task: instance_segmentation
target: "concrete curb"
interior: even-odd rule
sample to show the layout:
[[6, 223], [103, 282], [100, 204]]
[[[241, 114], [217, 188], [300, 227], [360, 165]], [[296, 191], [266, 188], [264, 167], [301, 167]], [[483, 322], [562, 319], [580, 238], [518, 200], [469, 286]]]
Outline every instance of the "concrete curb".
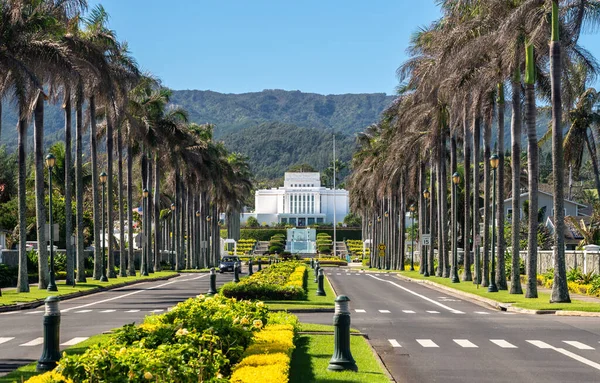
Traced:
[[[99, 287], [92, 289], [59, 296], [61, 302], [67, 300], [81, 297], [111, 290], [141, 283], [168, 280], [182, 275], [178, 273], [177, 274], [170, 276], [155, 278], [151, 278], [125, 282], [105, 287]], [[5, 312], [18, 311], [36, 308], [44, 304], [44, 299], [30, 302], [0, 306], [0, 313]]]
[[428, 285], [438, 290], [444, 291], [456, 296], [469, 300], [473, 303], [482, 303], [498, 310], [517, 313], [535, 315], [547, 315], [551, 314], [559, 316], [570, 316], [593, 317], [600, 317], [600, 312], [588, 312], [559, 310], [536, 310], [514, 307], [508, 303], [503, 303], [473, 294], [450, 288], [432, 281], [416, 279], [404, 276], [400, 274], [396, 274], [397, 277], [403, 280]]

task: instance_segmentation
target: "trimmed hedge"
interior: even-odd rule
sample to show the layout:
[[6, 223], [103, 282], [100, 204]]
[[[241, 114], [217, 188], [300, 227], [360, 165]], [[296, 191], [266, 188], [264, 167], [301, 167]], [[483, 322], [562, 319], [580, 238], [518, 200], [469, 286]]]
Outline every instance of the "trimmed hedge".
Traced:
[[234, 297], [238, 299], [282, 300], [305, 300], [307, 297], [307, 282], [308, 274], [306, 266], [302, 262], [289, 261], [275, 264], [263, 270], [243, 279], [238, 283], [230, 282], [224, 285], [221, 289], [221, 293], [227, 297]]

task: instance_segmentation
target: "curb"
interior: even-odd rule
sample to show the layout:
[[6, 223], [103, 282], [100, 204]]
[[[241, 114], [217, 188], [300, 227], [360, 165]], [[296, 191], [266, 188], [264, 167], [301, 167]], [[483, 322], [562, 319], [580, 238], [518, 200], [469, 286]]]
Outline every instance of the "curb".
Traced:
[[[168, 280], [182, 275], [178, 273], [177, 274], [170, 276], [155, 278], [151, 278], [125, 282], [105, 287], [99, 287], [92, 289], [59, 296], [61, 302], [67, 300], [81, 297], [111, 290], [141, 283]], [[44, 299], [25, 303], [0, 306], [0, 313], [7, 312], [31, 309], [44, 305]]]

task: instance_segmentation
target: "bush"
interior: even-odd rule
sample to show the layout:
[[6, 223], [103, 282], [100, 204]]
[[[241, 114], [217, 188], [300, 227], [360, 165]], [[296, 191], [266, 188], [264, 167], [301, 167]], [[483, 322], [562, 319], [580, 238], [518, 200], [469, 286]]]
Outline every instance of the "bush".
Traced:
[[305, 265], [299, 262], [281, 262], [273, 265], [242, 280], [238, 283], [229, 282], [222, 287], [221, 291], [224, 296], [242, 299], [281, 300], [305, 300], [307, 292], [307, 282], [308, 274]]

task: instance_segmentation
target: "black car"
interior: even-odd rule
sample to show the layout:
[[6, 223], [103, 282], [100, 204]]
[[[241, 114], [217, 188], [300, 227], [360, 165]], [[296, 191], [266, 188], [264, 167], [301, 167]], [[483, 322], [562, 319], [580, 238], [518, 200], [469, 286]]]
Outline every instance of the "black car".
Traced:
[[234, 269], [235, 263], [240, 261], [239, 257], [235, 256], [225, 256], [227, 257], [223, 257], [219, 265], [219, 272], [222, 273], [226, 271], [232, 271], [233, 273]]

